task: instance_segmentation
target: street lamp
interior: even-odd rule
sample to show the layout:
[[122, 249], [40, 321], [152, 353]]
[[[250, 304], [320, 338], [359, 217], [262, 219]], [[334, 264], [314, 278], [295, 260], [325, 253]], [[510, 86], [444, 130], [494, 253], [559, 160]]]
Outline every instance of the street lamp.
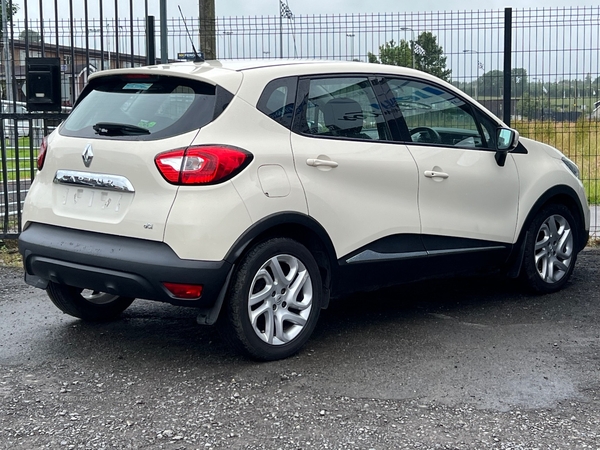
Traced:
[[353, 62], [354, 58], [354, 40], [355, 34], [353, 33], [347, 33], [346, 36], [347, 38], [351, 38], [350, 44], [351, 52], [351, 59]]
[[[474, 97], [476, 101], [478, 98], [478, 93], [477, 95], [478, 89], [478, 77], [479, 79], [478, 71], [481, 64], [477, 56], [477, 60], [476, 75], [475, 82]], [[468, 54], [474, 54], [479, 55], [479, 52], [476, 50], [466, 49], [468, 50], [463, 50], [463, 53]]]
[[411, 31], [411, 40], [412, 46], [411, 50], [412, 56], [412, 67], [414, 70], [415, 66], [415, 43], [414, 34], [415, 30], [409, 27], [401, 27], [400, 30], [405, 31]]

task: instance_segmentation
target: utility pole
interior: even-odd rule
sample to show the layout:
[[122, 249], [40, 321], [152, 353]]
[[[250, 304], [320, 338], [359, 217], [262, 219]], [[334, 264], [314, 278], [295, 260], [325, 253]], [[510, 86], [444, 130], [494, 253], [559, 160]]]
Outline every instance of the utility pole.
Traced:
[[168, 42], [167, 19], [167, 0], [160, 0], [160, 12], [161, 44], [161, 63], [163, 64], [168, 63]]
[[215, 0], [199, 0], [199, 11], [200, 25], [199, 29], [200, 45], [200, 51], [202, 51], [206, 60], [212, 60], [217, 59], [216, 50], [216, 29], [215, 6]]

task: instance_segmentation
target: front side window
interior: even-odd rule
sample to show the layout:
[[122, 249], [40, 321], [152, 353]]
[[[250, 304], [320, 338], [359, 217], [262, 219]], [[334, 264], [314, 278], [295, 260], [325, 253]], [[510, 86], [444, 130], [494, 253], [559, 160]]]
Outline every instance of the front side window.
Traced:
[[471, 105], [459, 98], [455, 94], [428, 83], [414, 80], [398, 79], [387, 80], [391, 92], [401, 112], [408, 129], [409, 141], [414, 143], [437, 144], [467, 148], [480, 148], [485, 149], [494, 147], [493, 139], [495, 124], [475, 112]]
[[300, 120], [302, 124], [299, 128], [302, 133], [315, 136], [364, 140], [390, 140], [390, 134], [371, 84], [367, 77], [341, 77], [339, 78], [320, 78], [308, 80], [302, 80], [300, 88], [306, 91], [305, 99], [302, 103], [303, 109]]
[[172, 136], [197, 129], [211, 122], [215, 116], [216, 90], [215, 86], [193, 80], [173, 77], [157, 76], [148, 77], [133, 75], [99, 78], [92, 81], [61, 128], [61, 134], [78, 137], [104, 137], [124, 139], [137, 139], [150, 140]]

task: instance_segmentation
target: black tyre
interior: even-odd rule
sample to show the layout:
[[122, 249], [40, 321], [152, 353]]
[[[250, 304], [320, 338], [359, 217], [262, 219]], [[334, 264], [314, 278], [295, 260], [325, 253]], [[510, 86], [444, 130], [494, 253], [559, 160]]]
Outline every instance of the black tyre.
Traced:
[[130, 306], [134, 299], [98, 292], [50, 282], [46, 290], [48, 295], [52, 301], [61, 311], [72, 316], [88, 321], [104, 321], [113, 319], [120, 315], [124, 310]]
[[255, 359], [266, 361], [286, 358], [298, 352], [312, 334], [319, 316], [322, 302], [322, 285], [319, 269], [312, 255], [304, 246], [293, 240], [285, 238], [274, 238], [257, 245], [242, 258], [232, 278], [227, 300], [219, 322], [219, 329], [224, 339], [236, 350]]
[[577, 256], [575, 248], [576, 236], [575, 219], [567, 206], [555, 204], [546, 206], [540, 211], [531, 224], [525, 244], [525, 251], [521, 276], [527, 287], [532, 291], [538, 293], [549, 293], [558, 291], [566, 284], [574, 268]]

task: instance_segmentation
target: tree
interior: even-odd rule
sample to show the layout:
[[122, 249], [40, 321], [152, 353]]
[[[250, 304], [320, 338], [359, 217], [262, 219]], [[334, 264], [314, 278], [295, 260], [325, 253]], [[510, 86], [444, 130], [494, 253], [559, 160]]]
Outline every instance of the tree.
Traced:
[[535, 120], [536, 119], [543, 118], [543, 99], [539, 97], [533, 97], [527, 92], [523, 97], [518, 103], [517, 108], [517, 112], [523, 116], [523, 117]]
[[[19, 8], [17, 4], [13, 3], [12, 5], [12, 9], [11, 11], [10, 5], [8, 1], [5, 1], [6, 8], [7, 14], [8, 12], [7, 22], [9, 22], [12, 20], [12, 16], [14, 16], [17, 12]], [[2, 14], [2, 8], [0, 8], [0, 38], [2, 35], [2, 26], [4, 22]]]
[[511, 88], [513, 97], [521, 97], [525, 91], [525, 87], [528, 83], [528, 75], [526, 69], [522, 68], [513, 68], [511, 71]]
[[426, 72], [450, 82], [451, 69], [446, 69], [446, 59], [442, 47], [436, 44], [437, 38], [430, 32], [422, 32], [415, 41], [410, 41], [402, 40], [397, 44], [392, 40], [379, 47], [379, 58], [373, 54], [369, 52], [368, 57], [369, 62], [374, 63], [378, 63], [408, 67], [414, 67], [419, 70]]
[[499, 70], [490, 70], [477, 79], [478, 87], [478, 91], [480, 96], [491, 97], [501, 97], [503, 92], [504, 75], [503, 71]]
[[34, 30], [27, 30], [27, 33], [24, 29], [19, 34], [19, 38], [20, 40], [24, 40], [28, 39], [30, 43], [36, 43], [40, 42], [41, 38], [40, 33]]
[[392, 40], [379, 47], [379, 59], [373, 54], [369, 52], [368, 57], [369, 62], [408, 67], [412, 67], [412, 54], [410, 46], [408, 42], [402, 39], [397, 46], [393, 40]]
[[444, 56], [443, 48], [437, 44], [437, 38], [430, 32], [426, 32], [421, 33], [413, 44], [413, 50], [415, 54], [415, 68], [431, 74], [447, 81], [450, 81], [451, 69], [446, 69], [446, 62], [447, 58]]
[[600, 77], [599, 75], [592, 83], [592, 96], [595, 97], [597, 96], [600, 97]]

